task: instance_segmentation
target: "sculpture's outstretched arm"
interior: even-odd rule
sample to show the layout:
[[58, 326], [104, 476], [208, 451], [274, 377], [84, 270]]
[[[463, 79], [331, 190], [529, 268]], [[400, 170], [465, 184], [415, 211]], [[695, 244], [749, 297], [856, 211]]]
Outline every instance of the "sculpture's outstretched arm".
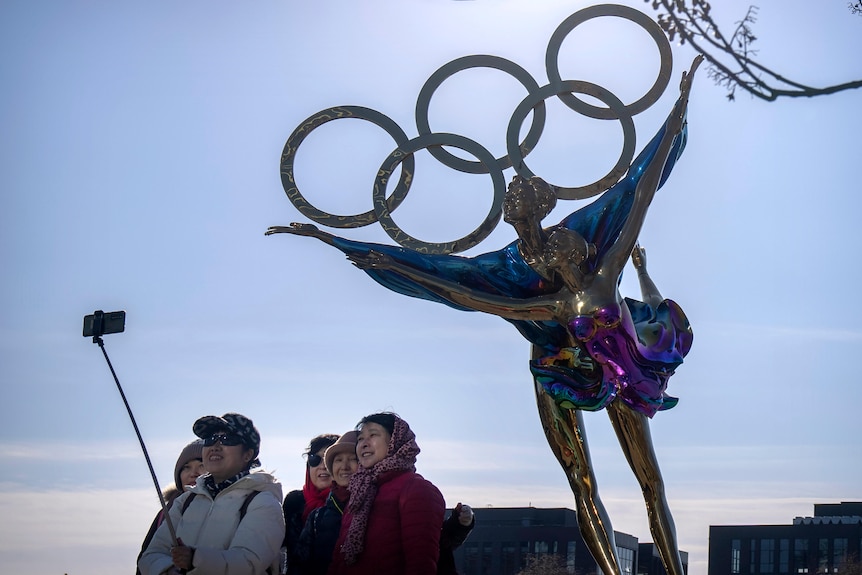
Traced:
[[561, 317], [566, 303], [559, 299], [558, 294], [521, 299], [484, 293], [438, 276], [416, 269], [398, 265], [390, 255], [372, 250], [366, 255], [349, 253], [348, 258], [359, 268], [365, 270], [389, 270], [404, 276], [436, 294], [459, 305], [508, 319], [544, 321], [566, 319]]

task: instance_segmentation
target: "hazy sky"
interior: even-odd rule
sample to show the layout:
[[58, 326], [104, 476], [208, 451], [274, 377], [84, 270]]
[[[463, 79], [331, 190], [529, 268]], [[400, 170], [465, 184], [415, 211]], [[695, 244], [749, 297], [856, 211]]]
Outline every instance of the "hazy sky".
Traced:
[[[323, 0], [316, 2], [96, 2], [43, 0], [0, 3], [0, 257], [0, 390], [0, 573], [95, 575], [128, 572], [159, 503], [130, 422], [99, 347], [81, 336], [82, 317], [97, 309], [128, 311], [126, 333], [105, 337], [106, 347], [143, 433], [162, 485], [170, 483], [175, 459], [200, 415], [238, 411], [252, 417], [263, 437], [261, 460], [291, 490], [303, 483], [302, 449], [318, 432], [345, 432], [367, 413], [393, 409], [411, 423], [422, 449], [417, 467], [453, 505], [572, 507], [573, 497], [540, 429], [527, 362], [529, 344], [501, 319], [404, 297], [380, 287], [329, 247], [309, 238], [262, 235], [268, 226], [304, 220], [282, 192], [278, 163], [286, 138], [303, 119], [330, 105], [361, 105], [386, 113], [413, 138], [415, 99], [429, 74], [456, 57], [484, 53], [512, 59], [545, 84], [544, 49], [557, 24], [589, 2], [573, 0]], [[862, 91], [767, 103], [741, 95], [731, 104], [703, 68], [696, 78], [689, 112], [689, 146], [651, 208], [641, 237], [656, 284], [684, 308], [696, 332], [693, 349], [669, 384], [680, 405], [653, 418], [652, 430], [683, 549], [690, 552], [690, 575], [705, 575], [710, 524], [785, 523], [813, 511], [813, 503], [860, 499], [859, 328], [859, 135], [862, 131]], [[761, 62], [794, 80], [819, 86], [862, 78], [862, 20], [850, 13], [844, 0], [761, 0], [756, 31]], [[351, 120], [328, 123], [310, 136], [297, 155], [297, 180], [307, 197], [327, 212], [352, 213], [370, 210], [373, 173], [394, 147], [391, 138], [370, 124]], [[632, 24], [587, 24], [565, 41], [561, 56], [562, 78], [594, 81], [630, 102], [648, 88], [659, 64], [652, 42]], [[422, 152], [409, 199], [393, 216], [408, 233], [433, 241], [452, 239], [475, 227], [489, 208], [489, 178], [455, 173]], [[431, 101], [431, 127], [472, 137], [500, 156], [509, 117], [524, 95], [523, 87], [501, 73], [475, 70], [449, 78]], [[589, 120], [549, 101], [549, 123], [528, 165], [551, 182], [576, 186], [604, 174], [618, 157], [621, 139], [618, 124]], [[616, 529], [650, 541], [642, 498], [604, 412], [585, 417], [600, 488]], [[636, 119], [639, 151], [672, 107], [679, 76], [694, 56], [687, 46], [674, 46], [674, 79], [662, 100]], [[733, 0], [714, 5], [714, 15], [728, 33], [745, 12], [748, 2]], [[504, 223], [470, 255], [500, 248], [515, 237]], [[342, 232], [350, 238], [392, 243], [378, 226]], [[546, 222], [553, 223], [586, 202], [562, 202]], [[631, 267], [622, 281], [625, 295], [639, 295]], [[625, 3], [654, 15], [646, 2]]]

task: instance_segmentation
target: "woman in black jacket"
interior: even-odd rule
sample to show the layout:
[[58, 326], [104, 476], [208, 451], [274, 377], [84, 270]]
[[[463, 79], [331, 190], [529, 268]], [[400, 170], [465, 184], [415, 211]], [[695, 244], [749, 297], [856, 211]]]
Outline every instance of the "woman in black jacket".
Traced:
[[323, 457], [326, 450], [335, 443], [339, 436], [335, 434], [322, 434], [312, 438], [304, 455], [307, 459], [305, 481], [302, 489], [292, 491], [284, 498], [283, 507], [286, 527], [283, 554], [282, 574], [295, 575], [302, 573], [298, 567], [299, 559], [297, 546], [302, 529], [311, 513], [325, 504], [330, 492], [332, 478], [324, 464]]
[[294, 553], [301, 575], [325, 575], [328, 569], [339, 533], [343, 512], [347, 505], [349, 498], [348, 486], [350, 478], [358, 468], [358, 460], [356, 454], [356, 431], [349, 431], [343, 435], [325, 451], [324, 462], [333, 480], [332, 488], [324, 506], [311, 512], [302, 530]]

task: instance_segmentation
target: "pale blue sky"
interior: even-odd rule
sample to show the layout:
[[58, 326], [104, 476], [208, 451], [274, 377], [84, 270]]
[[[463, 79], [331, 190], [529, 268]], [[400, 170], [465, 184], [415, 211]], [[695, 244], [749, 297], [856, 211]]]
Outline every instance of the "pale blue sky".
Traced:
[[[350, 104], [371, 107], [391, 117], [414, 137], [413, 108], [423, 81], [439, 66], [462, 55], [486, 53], [513, 59], [544, 84], [544, 46], [558, 24], [587, 1], [328, 0], [319, 2], [3, 2], [0, 6], [0, 247], [0, 384], [4, 406], [0, 429], [0, 573], [94, 575], [129, 571], [158, 502], [134, 433], [100, 350], [81, 334], [82, 317], [96, 309], [128, 311], [127, 332], [104, 341], [148, 444], [161, 484], [169, 483], [175, 458], [198, 416], [237, 410], [253, 418], [263, 436], [262, 461], [290, 490], [302, 485], [302, 449], [312, 435], [349, 430], [366, 413], [387, 409], [400, 413], [417, 432], [420, 472], [440, 486], [449, 505], [571, 506], [573, 496], [540, 431], [527, 364], [528, 345], [505, 321], [396, 295], [378, 286], [331, 248], [307, 238], [262, 235], [266, 227], [303, 219], [282, 193], [278, 165], [284, 141], [298, 123], [323, 107]], [[862, 338], [858, 305], [859, 173], [862, 91], [767, 103], [741, 95], [731, 104], [700, 70], [689, 111], [690, 145], [650, 210], [641, 239], [658, 287], [685, 308], [696, 334], [693, 350], [670, 383], [680, 406], [655, 417], [652, 427], [683, 549], [691, 553], [691, 575], [705, 575], [709, 524], [782, 523], [812, 512], [813, 503], [860, 499], [858, 355]], [[762, 62], [796, 80], [822, 86], [862, 77], [862, 22], [842, 0], [762, 0], [756, 29]], [[334, 122], [312, 134], [296, 159], [301, 189], [324, 209], [346, 212], [370, 209], [372, 174], [393, 147], [389, 137], [361, 122]], [[440, 242], [464, 234], [487, 211], [488, 177], [457, 175], [425, 156], [418, 158], [415, 186], [396, 219], [409, 233]], [[512, 79], [480, 72], [452, 77], [432, 102], [432, 128], [471, 136], [499, 155], [508, 118], [524, 93]], [[656, 61], [649, 41], [623, 23], [622, 33], [590, 28], [563, 44], [563, 77], [595, 81], [630, 101], [649, 84]], [[549, 124], [528, 165], [555, 183], [580, 183], [617, 159], [619, 130], [549, 104]], [[649, 541], [643, 502], [604, 413], [586, 416], [601, 492], [617, 529]], [[673, 86], [654, 108], [636, 118], [639, 149], [656, 130], [674, 101], [677, 79], [694, 54], [676, 45]], [[729, 31], [749, 4], [735, 0], [713, 7], [715, 18]], [[503, 223], [474, 253], [499, 248], [515, 236]], [[391, 243], [378, 227], [343, 232], [347, 237]], [[582, 204], [567, 202], [548, 218], [552, 223]], [[637, 296], [637, 286], [626, 276], [622, 291]], [[624, 2], [653, 15], [648, 3]]]

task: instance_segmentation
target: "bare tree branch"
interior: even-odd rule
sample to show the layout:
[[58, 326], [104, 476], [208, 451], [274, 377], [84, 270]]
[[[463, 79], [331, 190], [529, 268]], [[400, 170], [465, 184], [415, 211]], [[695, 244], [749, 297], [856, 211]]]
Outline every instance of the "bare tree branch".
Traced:
[[[751, 47], [757, 39], [753, 30], [757, 17], [757, 6], [750, 6], [742, 20], [738, 21], [730, 37], [724, 37], [711, 15], [711, 5], [705, 0], [644, 0], [651, 3], [653, 8], [659, 12], [657, 21], [672, 42], [678, 38], [681, 44], [688, 43], [694, 50], [703, 55], [709, 64], [708, 75], [717, 84], [727, 89], [727, 96], [730, 101], [735, 100], [736, 90], [740, 89], [767, 101], [773, 101], [780, 97], [809, 97], [832, 94], [841, 91], [862, 87], [862, 79], [820, 88], [809, 86], [793, 81], [755, 61], [758, 52]], [[862, 14], [862, 0], [849, 4], [850, 12]]]

